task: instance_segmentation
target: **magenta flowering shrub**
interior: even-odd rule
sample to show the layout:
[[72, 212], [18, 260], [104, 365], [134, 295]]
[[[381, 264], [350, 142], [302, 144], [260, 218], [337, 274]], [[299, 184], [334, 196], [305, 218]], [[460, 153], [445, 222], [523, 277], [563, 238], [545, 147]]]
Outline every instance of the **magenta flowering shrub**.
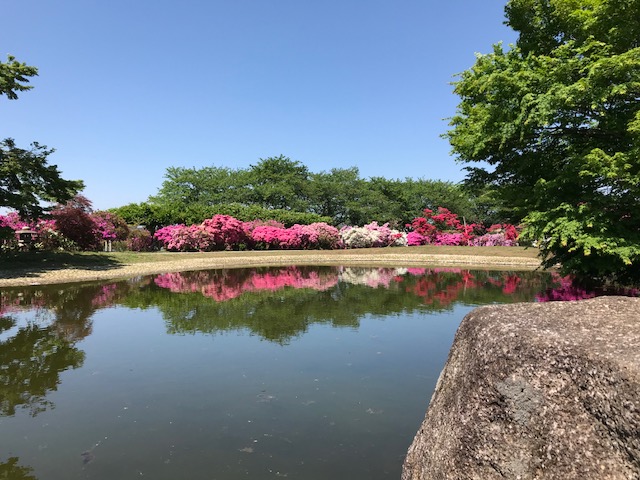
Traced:
[[418, 246], [425, 245], [429, 243], [429, 237], [423, 235], [415, 231], [413, 231], [408, 233], [406, 237], [408, 246]]
[[6, 215], [0, 215], [0, 227], [6, 227], [10, 228], [15, 231], [30, 226], [29, 223], [23, 220], [19, 216], [17, 212], [11, 212]]
[[240, 248], [246, 244], [248, 239], [244, 223], [228, 215], [216, 215], [198, 224], [187, 226], [181, 224], [164, 227], [156, 231], [155, 237], [168, 251], [200, 251], [231, 250]]
[[170, 251], [180, 251], [180, 246], [174, 240], [176, 236], [180, 230], [187, 227], [183, 224], [176, 224], [163, 227], [155, 231], [154, 237], [158, 242], [163, 247]]
[[242, 244], [246, 244], [247, 238], [245, 227], [243, 222], [229, 215], [216, 215], [210, 219], [204, 220], [201, 225], [204, 231], [212, 237], [212, 243], [210, 243], [210, 250], [232, 250], [237, 248]]
[[107, 241], [124, 240], [129, 236], [129, 229], [124, 220], [117, 215], [106, 211], [99, 211], [93, 213], [91, 216], [95, 224], [95, 232], [99, 239]]
[[433, 237], [432, 244], [438, 246], [451, 246], [468, 245], [469, 239], [468, 235], [464, 233], [456, 232], [458, 233], [444, 232], [436, 232], [435, 236]]
[[256, 226], [251, 233], [251, 238], [258, 248], [270, 249], [272, 248], [279, 249], [282, 242], [286, 243], [285, 235], [286, 229], [283, 227], [279, 227], [267, 225]]
[[160, 244], [170, 251], [196, 251], [205, 246], [207, 243], [202, 241], [199, 225], [192, 225], [190, 228], [183, 224], [177, 224], [164, 227], [156, 231], [154, 236]]
[[39, 219], [33, 222], [29, 222], [22, 220], [16, 212], [11, 212], [5, 216], [0, 214], [0, 228], [8, 230], [9, 234], [4, 236], [5, 243], [3, 245], [3, 249], [10, 250], [18, 248], [18, 236], [15, 232], [24, 228], [29, 228], [36, 232], [35, 236], [35, 242], [32, 247], [39, 250], [76, 250], [77, 246], [60, 232], [54, 219]]
[[306, 225], [302, 225], [296, 224], [288, 228], [265, 225], [255, 227], [251, 233], [251, 238], [258, 248], [272, 249], [327, 249], [338, 248], [340, 241], [339, 231], [334, 227], [322, 222]]

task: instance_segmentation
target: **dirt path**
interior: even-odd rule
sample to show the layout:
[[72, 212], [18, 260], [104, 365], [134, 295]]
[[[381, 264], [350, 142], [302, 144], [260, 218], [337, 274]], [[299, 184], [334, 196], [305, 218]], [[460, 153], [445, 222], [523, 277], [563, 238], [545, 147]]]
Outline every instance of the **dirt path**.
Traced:
[[109, 266], [81, 267], [58, 269], [45, 269], [38, 271], [27, 269], [20, 271], [4, 272], [0, 271], [0, 287], [63, 283], [114, 279], [169, 272], [209, 269], [266, 266], [305, 265], [391, 266], [453, 266], [457, 267], [526, 270], [533, 270], [540, 267], [540, 261], [536, 258], [521, 256], [460, 255], [413, 253], [402, 253], [395, 250], [378, 249], [380, 253], [360, 253], [356, 250], [343, 251], [301, 252], [289, 251], [285, 253], [271, 252], [258, 254], [230, 252], [221, 252], [209, 255], [170, 254], [158, 261], [151, 260], [142, 262]]

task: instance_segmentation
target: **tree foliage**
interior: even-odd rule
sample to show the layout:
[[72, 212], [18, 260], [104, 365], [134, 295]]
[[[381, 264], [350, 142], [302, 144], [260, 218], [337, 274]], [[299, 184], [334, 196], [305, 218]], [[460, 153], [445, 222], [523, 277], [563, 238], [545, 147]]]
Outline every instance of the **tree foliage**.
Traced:
[[24, 63], [19, 62], [12, 56], [8, 54], [7, 62], [0, 62], [0, 95], [6, 95], [9, 99], [14, 100], [18, 98], [17, 92], [27, 91], [33, 88], [31, 85], [24, 85], [29, 82], [28, 77], [38, 76], [38, 71], [36, 67], [29, 66]]
[[327, 172], [313, 173], [302, 163], [281, 155], [264, 159], [246, 169], [231, 169], [214, 166], [199, 168], [169, 167], [165, 175], [165, 180], [157, 194], [143, 204], [127, 205], [114, 210], [132, 223], [143, 223], [153, 230], [161, 226], [176, 223], [196, 224], [216, 214], [230, 215], [246, 222], [257, 218], [276, 220], [288, 226], [298, 223], [330, 222], [334, 225], [364, 225], [375, 221], [402, 227], [426, 208], [446, 207], [473, 221], [481, 221], [482, 211], [477, 208], [473, 195], [459, 185], [444, 181], [417, 179], [391, 180], [382, 177], [362, 178], [357, 168], [334, 168]]
[[40, 217], [45, 209], [40, 202], [63, 202], [72, 198], [83, 186], [82, 182], [63, 179], [56, 165], [48, 165], [48, 157], [54, 150], [34, 142], [28, 150], [17, 147], [12, 139], [8, 138], [0, 143], [0, 206], [12, 208], [19, 212], [21, 217], [34, 219]]
[[[33, 141], [30, 149], [23, 149], [16, 146], [13, 139], [8, 138], [0, 142], [0, 207], [7, 207], [17, 210], [22, 217], [35, 219], [42, 215], [44, 208], [40, 202], [64, 202], [70, 199], [83, 188], [83, 183], [79, 181], [70, 181], [62, 178], [56, 166], [47, 164], [47, 157], [55, 151]], [[28, 78], [37, 75], [37, 68], [19, 62], [9, 55], [7, 63], [0, 62], [0, 96], [5, 95], [12, 101], [18, 98], [17, 92], [29, 90], [33, 87], [25, 84], [29, 82]]]
[[512, 219], [526, 221], [524, 236], [539, 241], [547, 267], [560, 261], [565, 270], [599, 282], [636, 283], [640, 281], [640, 219], [637, 210], [640, 200], [640, 3], [636, 0], [512, 0], [506, 5], [507, 23], [519, 33], [517, 43], [506, 50], [500, 44], [494, 45], [492, 54], [478, 55], [474, 67], [462, 73], [454, 91], [461, 99], [447, 135], [461, 162], [486, 162], [480, 167], [468, 167], [468, 184], [487, 186], [498, 194], [501, 201], [512, 208]]

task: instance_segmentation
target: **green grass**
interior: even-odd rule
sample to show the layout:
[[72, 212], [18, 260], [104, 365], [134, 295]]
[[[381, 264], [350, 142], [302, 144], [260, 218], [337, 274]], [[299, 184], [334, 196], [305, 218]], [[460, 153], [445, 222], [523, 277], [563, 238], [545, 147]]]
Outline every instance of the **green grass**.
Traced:
[[42, 271], [70, 268], [85, 269], [105, 269], [127, 264], [153, 263], [178, 260], [182, 257], [196, 258], [235, 257], [255, 257], [286, 256], [297, 257], [312, 256], [316, 257], [326, 253], [332, 256], [369, 255], [383, 257], [387, 255], [418, 254], [480, 256], [512, 258], [517, 257], [536, 258], [539, 253], [538, 249], [521, 247], [466, 247], [444, 246], [422, 246], [418, 247], [401, 247], [322, 251], [317, 250], [301, 251], [265, 251], [177, 253], [165, 252], [147, 252], [143, 253], [127, 252], [79, 252], [75, 253], [65, 252], [22, 252], [0, 254], [0, 270], [7, 272]]

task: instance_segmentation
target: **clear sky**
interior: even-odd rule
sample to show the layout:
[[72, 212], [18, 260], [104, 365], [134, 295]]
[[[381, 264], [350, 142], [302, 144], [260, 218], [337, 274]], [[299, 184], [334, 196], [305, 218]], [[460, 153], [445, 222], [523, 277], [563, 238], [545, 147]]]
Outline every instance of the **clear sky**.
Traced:
[[495, 42], [514, 43], [516, 34], [504, 25], [504, 0], [21, 0], [3, 3], [0, 48], [3, 62], [8, 54], [39, 69], [39, 76], [30, 81], [34, 88], [15, 101], [0, 97], [0, 138], [13, 137], [22, 149], [34, 140], [57, 150], [48, 160], [59, 167], [66, 179], [82, 179], [86, 185], [84, 193], [98, 210], [144, 201], [160, 188], [167, 166], [246, 168], [264, 158], [281, 154], [301, 162], [313, 172], [357, 166], [362, 177], [421, 178], [459, 182], [465, 175], [451, 155], [447, 140], [440, 138], [458, 102], [450, 84], [456, 74], [473, 65], [475, 52], [488, 53]]

